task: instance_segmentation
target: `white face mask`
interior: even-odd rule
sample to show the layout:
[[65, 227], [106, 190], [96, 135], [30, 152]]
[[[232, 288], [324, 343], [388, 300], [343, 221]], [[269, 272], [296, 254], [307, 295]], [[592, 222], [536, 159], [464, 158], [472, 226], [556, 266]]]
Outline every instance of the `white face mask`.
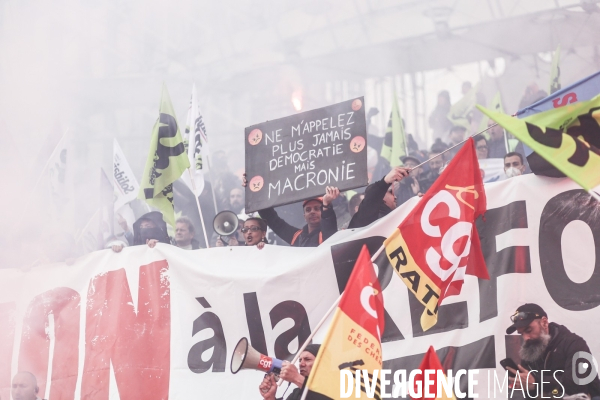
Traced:
[[522, 173], [520, 169], [514, 167], [510, 167], [506, 169], [505, 168], [505, 173], [509, 179], [513, 177], [522, 175]]

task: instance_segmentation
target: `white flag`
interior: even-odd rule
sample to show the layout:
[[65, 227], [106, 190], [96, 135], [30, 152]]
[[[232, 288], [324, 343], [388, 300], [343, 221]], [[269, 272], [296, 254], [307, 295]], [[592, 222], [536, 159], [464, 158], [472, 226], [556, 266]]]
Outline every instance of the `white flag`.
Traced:
[[[194, 84], [189, 107], [184, 135], [184, 143], [186, 143], [188, 157], [190, 164], [191, 172], [194, 179], [196, 193], [199, 195], [202, 193], [204, 186], [204, 173], [207, 169], [207, 156], [208, 152], [206, 131], [202, 116], [197, 102], [196, 89]], [[185, 173], [182, 176], [185, 183], [194, 191], [193, 187], [190, 180], [189, 174]]]
[[139, 191], [139, 184], [135, 177], [135, 176], [125, 157], [123, 152], [116, 139], [113, 140], [113, 181], [115, 197], [114, 206], [114, 210], [115, 212], [128, 203], [136, 199]]

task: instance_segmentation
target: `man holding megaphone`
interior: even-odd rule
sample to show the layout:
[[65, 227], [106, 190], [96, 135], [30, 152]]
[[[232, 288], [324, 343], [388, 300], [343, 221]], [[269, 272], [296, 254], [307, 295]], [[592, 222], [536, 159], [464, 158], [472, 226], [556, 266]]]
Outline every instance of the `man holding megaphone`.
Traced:
[[[279, 378], [297, 386], [285, 400], [300, 400], [303, 392], [304, 386], [311, 371], [320, 347], [318, 344], [309, 344], [301, 354], [298, 360], [299, 364], [299, 368], [287, 361], [283, 361]], [[278, 386], [274, 373], [267, 373], [259, 387], [259, 391], [264, 400], [277, 400], [275, 396]]]

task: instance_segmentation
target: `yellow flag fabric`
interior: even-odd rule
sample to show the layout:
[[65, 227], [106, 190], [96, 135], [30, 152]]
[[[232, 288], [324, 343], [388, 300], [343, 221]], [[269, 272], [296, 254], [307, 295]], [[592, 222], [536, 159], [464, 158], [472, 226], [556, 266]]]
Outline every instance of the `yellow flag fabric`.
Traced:
[[480, 87], [479, 83], [471, 88], [459, 101], [452, 105], [449, 112], [447, 116], [454, 126], [465, 126], [469, 131], [470, 125], [470, 113], [474, 110], [477, 100], [477, 93]]
[[190, 167], [189, 161], [185, 152], [185, 148], [170, 98], [166, 87], [163, 83], [159, 113], [159, 117], [153, 128], [149, 152], [141, 182], [138, 198], [144, 200], [150, 205], [157, 208], [162, 212], [165, 222], [175, 227], [172, 183], [179, 178], [185, 170]]
[[[591, 147], [585, 142], [577, 138], [577, 132], [582, 130], [594, 130], [600, 132], [600, 108], [577, 116], [575, 121], [569, 124], [571, 134], [565, 134], [560, 130], [549, 127], [541, 127], [537, 125], [480, 107], [480, 110], [501, 125], [538, 154], [588, 191], [600, 184], [600, 155], [598, 149]], [[556, 113], [562, 109], [551, 110]]]
[[550, 73], [550, 91], [549, 89], [550, 94], [554, 93], [561, 89], [559, 60], [560, 58], [560, 44], [557, 49], [553, 55]]
[[[363, 246], [347, 284], [326, 336], [321, 346], [310, 373], [306, 386], [308, 400], [341, 399], [341, 371], [349, 371], [354, 378], [358, 370], [362, 370], [360, 376], [360, 391], [364, 391], [361, 397], [381, 399], [380, 378], [377, 374], [381, 370], [382, 364], [381, 336], [385, 327], [385, 323], [382, 292], [367, 247]], [[353, 393], [356, 389], [355, 381], [351, 386]], [[368, 375], [365, 380], [365, 370]]]
[[579, 117], [590, 114], [593, 109], [600, 107], [600, 95], [588, 101], [583, 101], [570, 104], [557, 108], [552, 109], [523, 118], [523, 120], [535, 125], [553, 128], [563, 131], [572, 126], [573, 125], [579, 125]]
[[406, 137], [400, 113], [396, 95], [394, 95], [392, 110], [388, 123], [381, 151], [381, 157], [386, 158], [392, 167], [404, 165], [400, 159], [400, 158], [407, 155]]

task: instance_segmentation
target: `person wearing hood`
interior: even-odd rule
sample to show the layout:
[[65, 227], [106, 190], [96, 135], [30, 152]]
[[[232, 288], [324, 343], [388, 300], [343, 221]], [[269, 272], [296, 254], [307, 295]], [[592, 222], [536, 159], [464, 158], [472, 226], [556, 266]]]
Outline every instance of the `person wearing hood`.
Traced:
[[[145, 214], [133, 223], [133, 246], [146, 244], [153, 249], [158, 242], [168, 244], [172, 244], [167, 233], [167, 227], [160, 212], [154, 211]], [[110, 246], [113, 252], [119, 253], [123, 248], [123, 243], [119, 244], [113, 244]]]
[[512, 323], [505, 331], [510, 335], [516, 331], [521, 335], [523, 342], [519, 351], [520, 361], [518, 365], [519, 371], [509, 367], [506, 369], [515, 376], [509, 378], [510, 386], [527, 393], [527, 398], [561, 398], [574, 395], [585, 394], [594, 399], [600, 398], [600, 381], [594, 368], [590, 368], [593, 362], [591, 352], [585, 340], [562, 325], [553, 322], [549, 322], [547, 313], [538, 304], [528, 303], [519, 307], [510, 318]]
[[364, 227], [386, 215], [396, 208], [396, 197], [394, 194], [393, 182], [399, 182], [409, 174], [409, 169], [402, 167], [393, 167], [390, 171], [384, 178], [368, 186], [365, 191], [365, 196], [359, 207], [358, 211], [352, 218], [348, 226], [348, 229]]
[[145, 214], [141, 217], [133, 224], [134, 238], [134, 246], [146, 244], [151, 248], [152, 248], [159, 242], [167, 244], [171, 244], [170, 236], [168, 236], [166, 224], [161, 213], [156, 211], [153, 211]]

